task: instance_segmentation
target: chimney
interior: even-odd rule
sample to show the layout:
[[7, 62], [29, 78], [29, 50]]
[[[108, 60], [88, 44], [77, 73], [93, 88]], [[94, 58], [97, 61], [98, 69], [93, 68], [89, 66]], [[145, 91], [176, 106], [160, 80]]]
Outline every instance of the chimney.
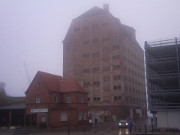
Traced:
[[104, 4], [103, 7], [104, 11], [109, 12], [109, 4]]

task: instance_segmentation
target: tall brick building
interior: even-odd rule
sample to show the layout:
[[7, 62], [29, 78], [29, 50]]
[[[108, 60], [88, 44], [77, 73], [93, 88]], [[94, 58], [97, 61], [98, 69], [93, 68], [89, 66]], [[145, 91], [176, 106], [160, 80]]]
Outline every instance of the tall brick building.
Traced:
[[129, 118], [133, 118], [137, 117], [146, 116], [146, 96], [145, 83], [144, 60], [144, 53], [142, 49], [136, 40], [135, 34], [135, 30], [131, 27], [121, 24], [120, 20], [112, 15], [109, 11], [108, 5], [104, 5], [103, 9], [96, 7], [89, 10], [73, 20], [71, 24], [63, 42], [63, 78], [70, 78], [74, 79], [86, 89], [88, 93], [89, 111], [93, 115], [97, 114], [103, 118], [108, 118], [108, 116], [113, 116], [114, 119]]

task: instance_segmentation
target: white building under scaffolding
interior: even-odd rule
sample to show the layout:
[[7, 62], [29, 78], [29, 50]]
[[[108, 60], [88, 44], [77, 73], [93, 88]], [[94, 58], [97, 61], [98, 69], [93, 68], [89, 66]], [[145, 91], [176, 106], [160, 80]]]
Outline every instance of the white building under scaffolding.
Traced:
[[157, 114], [157, 126], [159, 127], [172, 128], [180, 128], [180, 38], [175, 38], [173, 39], [165, 40], [150, 42], [145, 42], [146, 72], [147, 84], [148, 102], [149, 106], [148, 108], [152, 113]]

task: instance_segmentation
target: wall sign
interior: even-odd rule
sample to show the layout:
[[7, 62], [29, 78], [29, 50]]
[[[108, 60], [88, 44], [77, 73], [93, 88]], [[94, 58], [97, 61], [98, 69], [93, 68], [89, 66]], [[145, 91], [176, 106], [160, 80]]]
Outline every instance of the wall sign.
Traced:
[[31, 109], [31, 113], [35, 113], [48, 112], [48, 108], [44, 108], [40, 109]]

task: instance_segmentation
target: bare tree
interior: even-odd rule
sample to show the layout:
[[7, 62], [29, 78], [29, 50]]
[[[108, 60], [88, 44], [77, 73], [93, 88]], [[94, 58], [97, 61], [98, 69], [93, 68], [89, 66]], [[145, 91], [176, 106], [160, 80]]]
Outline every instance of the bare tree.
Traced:
[[4, 82], [0, 82], [0, 104], [3, 104], [8, 103], [8, 97], [5, 90], [5, 83]]

